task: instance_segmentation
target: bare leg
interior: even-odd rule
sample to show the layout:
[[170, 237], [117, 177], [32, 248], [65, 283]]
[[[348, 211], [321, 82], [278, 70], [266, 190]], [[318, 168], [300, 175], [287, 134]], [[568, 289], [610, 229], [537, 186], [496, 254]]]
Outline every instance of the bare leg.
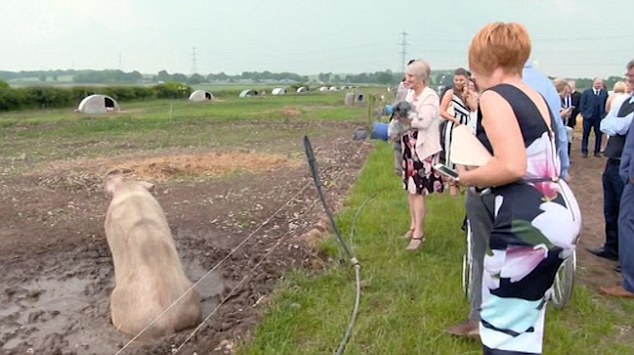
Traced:
[[410, 216], [410, 228], [409, 228], [412, 232], [413, 233], [416, 229], [416, 222], [415, 207], [412, 198], [410, 197], [415, 195], [408, 193], [408, 201]]
[[411, 240], [407, 248], [409, 250], [415, 250], [422, 244], [424, 232], [423, 231], [423, 226], [425, 210], [424, 197], [423, 195], [413, 194], [408, 194], [408, 200], [410, 207], [410, 215], [413, 216], [414, 231], [413, 231]]

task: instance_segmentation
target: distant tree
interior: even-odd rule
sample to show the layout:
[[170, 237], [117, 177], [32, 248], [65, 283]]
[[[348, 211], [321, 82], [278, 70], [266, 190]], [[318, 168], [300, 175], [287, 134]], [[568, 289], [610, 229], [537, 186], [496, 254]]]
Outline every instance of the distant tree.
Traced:
[[196, 85], [205, 82], [206, 78], [201, 75], [197, 73], [193, 74], [188, 78], [187, 83], [191, 85]]
[[170, 81], [171, 77], [169, 73], [165, 70], [161, 70], [156, 77], [157, 81], [161, 81], [165, 82]]
[[186, 75], [178, 73], [176, 73], [171, 76], [171, 81], [179, 82], [182, 83], [186, 83], [188, 79]]
[[318, 76], [319, 81], [326, 83], [330, 81], [331, 73], [329, 72], [327, 73], [319, 73]]
[[393, 76], [391, 71], [389, 70], [384, 71], [386, 72], [379, 72], [375, 73], [376, 79], [376, 81], [380, 84], [386, 85], [389, 84], [393, 83]]
[[6, 89], [10, 88], [9, 84], [5, 81], [4, 80], [0, 80], [0, 89]]

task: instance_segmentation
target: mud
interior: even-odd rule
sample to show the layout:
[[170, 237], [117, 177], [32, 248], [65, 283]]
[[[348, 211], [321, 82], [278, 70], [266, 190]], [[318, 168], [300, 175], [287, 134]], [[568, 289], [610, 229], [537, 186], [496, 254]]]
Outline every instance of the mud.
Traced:
[[[159, 353], [206, 354], [231, 352], [237, 342], [249, 337], [271, 290], [291, 268], [319, 269], [322, 261], [300, 236], [324, 218], [303, 153], [302, 139], [296, 139], [294, 159], [283, 156], [250, 152], [174, 152], [141, 156], [133, 159], [104, 158], [52, 163], [43, 168], [18, 175], [0, 174], [0, 213], [1, 217], [0, 273], [0, 354], [155, 354]], [[205, 321], [199, 328], [187, 330], [152, 342], [136, 341], [129, 343], [130, 337], [117, 332], [109, 320], [109, 296], [114, 286], [112, 262], [103, 229], [103, 222], [109, 201], [103, 191], [101, 178], [108, 169], [130, 168], [137, 177], [155, 183], [155, 194], [166, 213], [185, 271], [201, 295]], [[351, 140], [351, 129], [344, 128], [337, 135], [312, 140], [320, 167], [321, 177], [328, 185], [326, 191], [329, 204], [337, 209], [364, 162], [371, 145]]]

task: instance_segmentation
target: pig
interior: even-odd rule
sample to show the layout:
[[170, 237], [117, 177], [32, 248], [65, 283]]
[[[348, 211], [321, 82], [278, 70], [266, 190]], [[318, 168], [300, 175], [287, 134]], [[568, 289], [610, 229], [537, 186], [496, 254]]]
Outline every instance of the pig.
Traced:
[[[105, 189], [112, 197], [105, 219], [105, 231], [114, 266], [115, 286], [111, 294], [110, 305], [112, 323], [118, 331], [135, 336], [148, 327], [138, 338], [144, 339], [161, 337], [196, 325], [201, 320], [201, 306], [200, 297], [185, 274], [173, 240], [167, 220], [161, 207], [151, 192], [153, 184], [146, 182], [129, 179], [118, 171], [107, 173], [105, 180]], [[179, 298], [181, 299], [163, 314], [163, 312]]]

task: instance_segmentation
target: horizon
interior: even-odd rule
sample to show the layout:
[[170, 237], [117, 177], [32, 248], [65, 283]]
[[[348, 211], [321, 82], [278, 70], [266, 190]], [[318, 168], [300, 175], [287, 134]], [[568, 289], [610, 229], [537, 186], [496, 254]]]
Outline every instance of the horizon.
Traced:
[[543, 73], [552, 76], [587, 78], [620, 75], [634, 52], [634, 36], [621, 21], [596, 21], [611, 18], [623, 8], [622, 1], [556, 0], [538, 2], [531, 0], [497, 0], [437, 2], [408, 0], [400, 3], [400, 10], [389, 3], [369, 4], [361, 0], [311, 2], [307, 0], [278, 0], [272, 4], [249, 0], [241, 2], [219, 0], [211, 6], [207, 1], [170, 2], [111, 0], [99, 6], [93, 1], [42, 0], [23, 0], [19, 2], [1, 2], [0, 9], [6, 18], [0, 24], [3, 47], [3, 71], [45, 71], [51, 68], [93, 68], [98, 71], [112, 68], [126, 72], [155, 73], [165, 69], [168, 73], [222, 73], [235, 76], [242, 72], [339, 73], [366, 73], [387, 70], [400, 73], [405, 62], [411, 58], [421, 58], [439, 70], [467, 67], [467, 48], [472, 36], [485, 24], [497, 21], [522, 23], [529, 32], [532, 42], [532, 59]]

